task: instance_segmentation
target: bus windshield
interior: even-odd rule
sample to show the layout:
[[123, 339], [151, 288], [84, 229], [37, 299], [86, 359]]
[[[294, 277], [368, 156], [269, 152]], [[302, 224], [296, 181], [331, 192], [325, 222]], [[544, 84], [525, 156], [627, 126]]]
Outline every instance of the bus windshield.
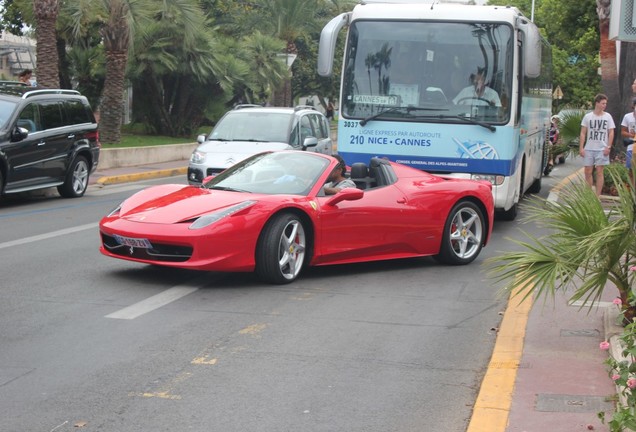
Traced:
[[490, 124], [506, 124], [510, 117], [510, 99], [513, 81], [513, 32], [510, 25], [502, 23], [371, 21], [358, 20], [351, 25], [344, 67], [342, 110], [342, 117], [364, 120], [361, 125], [368, 121], [381, 120], [452, 123], [466, 123], [467, 119]]

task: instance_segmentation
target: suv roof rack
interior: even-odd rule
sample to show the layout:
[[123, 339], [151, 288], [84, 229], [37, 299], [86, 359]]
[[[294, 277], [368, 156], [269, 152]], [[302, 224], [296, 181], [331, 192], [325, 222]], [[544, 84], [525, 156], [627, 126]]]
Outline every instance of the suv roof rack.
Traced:
[[27, 84], [19, 81], [4, 80], [0, 80], [0, 86], [13, 86], [24, 87], [28, 86]]
[[317, 110], [314, 106], [310, 105], [298, 105], [294, 107], [294, 111], [297, 111], [305, 109]]
[[75, 90], [59, 89], [42, 89], [38, 90], [33, 90], [25, 92], [22, 96], [23, 99], [25, 99], [32, 96], [46, 94], [59, 94], [76, 95], [80, 95], [80, 92]]
[[239, 104], [235, 106], [234, 105], [233, 110], [234, 110], [246, 108], [262, 108], [262, 105], [254, 104]]

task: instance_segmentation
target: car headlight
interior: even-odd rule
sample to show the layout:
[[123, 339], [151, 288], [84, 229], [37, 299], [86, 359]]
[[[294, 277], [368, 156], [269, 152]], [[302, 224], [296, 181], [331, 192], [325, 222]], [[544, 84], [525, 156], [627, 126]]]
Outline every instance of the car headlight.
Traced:
[[107, 214], [107, 217], [111, 217], [114, 216], [120, 212], [121, 208], [123, 203], [121, 203], [118, 205], [112, 210]]
[[204, 162], [205, 160], [205, 154], [204, 152], [195, 150], [192, 154], [191, 157], [190, 161], [195, 164], [200, 164]]
[[221, 210], [215, 211], [211, 213], [201, 216], [194, 221], [188, 228], [193, 230], [200, 229], [206, 227], [222, 219], [254, 205], [257, 202], [253, 200], [248, 200], [237, 204]]

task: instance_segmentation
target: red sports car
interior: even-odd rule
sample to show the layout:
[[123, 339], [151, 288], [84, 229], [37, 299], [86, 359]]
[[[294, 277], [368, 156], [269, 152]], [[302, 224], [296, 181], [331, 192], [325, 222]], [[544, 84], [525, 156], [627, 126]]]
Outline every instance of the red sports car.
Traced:
[[494, 212], [491, 186], [489, 182], [442, 178], [380, 158], [372, 158], [369, 164], [353, 163], [350, 175], [358, 187], [343, 189], [335, 195], [326, 195], [322, 189], [331, 172], [341, 168], [335, 158], [318, 153], [283, 151], [257, 154], [204, 182], [202, 186], [168, 185], [156, 186], [137, 192], [100, 221], [101, 252], [107, 256], [150, 264], [200, 270], [238, 272], [255, 272], [265, 281], [278, 284], [290, 283], [297, 278], [304, 266], [327, 265], [432, 255], [439, 261], [449, 264], [468, 264], [476, 258], [490, 237]]

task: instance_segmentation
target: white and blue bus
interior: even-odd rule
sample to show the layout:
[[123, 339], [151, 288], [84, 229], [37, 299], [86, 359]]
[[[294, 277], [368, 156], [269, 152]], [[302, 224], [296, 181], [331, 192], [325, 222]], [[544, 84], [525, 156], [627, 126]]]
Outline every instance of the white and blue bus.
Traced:
[[515, 219], [519, 201], [525, 192], [539, 192], [547, 154], [546, 138], [550, 123], [552, 90], [550, 49], [534, 24], [513, 7], [426, 3], [419, 1], [364, 0], [353, 9], [332, 19], [322, 30], [317, 71], [321, 76], [331, 76], [338, 34], [343, 27], [348, 27], [342, 70], [338, 123], [338, 152], [349, 165], [378, 156], [445, 176], [488, 180], [492, 182], [495, 208], [503, 219]]

